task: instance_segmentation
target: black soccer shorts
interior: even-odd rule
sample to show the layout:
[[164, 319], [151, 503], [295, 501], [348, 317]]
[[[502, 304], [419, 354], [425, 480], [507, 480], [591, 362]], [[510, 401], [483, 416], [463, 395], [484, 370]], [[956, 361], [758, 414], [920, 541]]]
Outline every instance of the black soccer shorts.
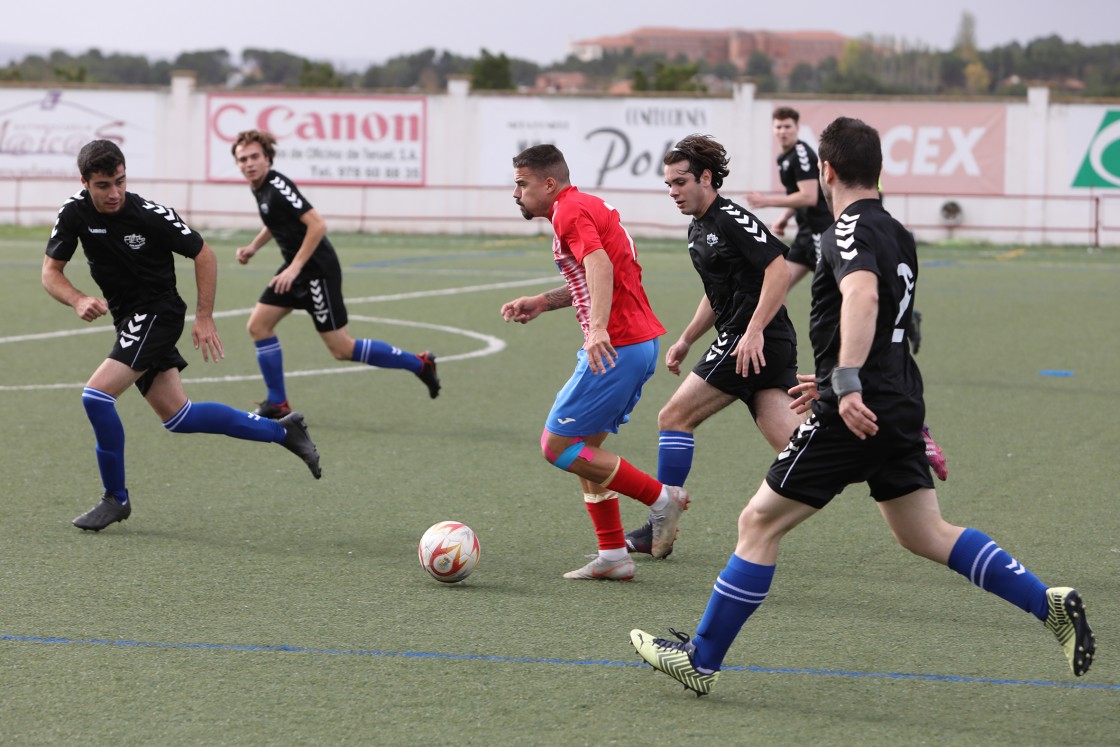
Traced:
[[767, 484], [780, 495], [821, 509], [850, 484], [866, 482], [874, 499], [879, 502], [890, 500], [933, 485], [921, 430], [925, 406], [889, 406], [883, 403], [868, 402], [868, 406], [878, 417], [879, 433], [864, 440], [858, 439], [848, 428], [835, 410], [828, 410], [819, 415], [815, 413], [795, 431], [788, 444], [771, 465], [766, 477]]
[[788, 261], [809, 267], [810, 271], [814, 271], [820, 257], [820, 242], [822, 234], [812, 232], [808, 226], [803, 227], [799, 225], [797, 234], [789, 249], [787, 256]]
[[145, 397], [156, 376], [164, 371], [173, 369], [182, 370], [188, 365], [177, 349], [176, 345], [183, 331], [185, 324], [184, 314], [166, 310], [161, 312], [151, 311], [138, 311], [122, 319], [116, 326], [116, 340], [108, 358], [125, 364], [135, 371], [146, 371], [134, 384]]
[[266, 287], [258, 300], [263, 304], [281, 307], [306, 310], [311, 316], [316, 330], [321, 333], [341, 329], [348, 324], [348, 313], [343, 299], [341, 271], [312, 277], [299, 276], [288, 293], [278, 294], [270, 286]]
[[763, 350], [766, 364], [758, 375], [751, 371], [747, 378], [736, 372], [736, 358], [732, 355], [742, 336], [728, 333], [719, 333], [715, 340], [693, 368], [693, 372], [708, 383], [723, 392], [735, 396], [748, 405], [753, 416], [757, 417], [753, 403], [754, 394], [764, 389], [777, 388], [787, 390], [798, 384], [796, 377], [797, 363], [796, 344], [787, 340], [765, 340]]

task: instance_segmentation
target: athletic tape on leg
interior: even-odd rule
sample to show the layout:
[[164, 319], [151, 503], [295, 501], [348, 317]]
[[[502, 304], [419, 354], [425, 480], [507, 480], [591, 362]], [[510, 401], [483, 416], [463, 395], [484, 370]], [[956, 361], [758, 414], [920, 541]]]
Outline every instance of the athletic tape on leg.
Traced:
[[541, 443], [542, 451], [547, 459], [555, 466], [560, 469], [566, 471], [577, 458], [581, 457], [590, 462], [593, 458], [593, 453], [590, 448], [586, 446], [582, 440], [578, 440], [569, 445], [557, 458], [547, 446], [547, 440], [549, 433], [546, 429], [542, 434]]

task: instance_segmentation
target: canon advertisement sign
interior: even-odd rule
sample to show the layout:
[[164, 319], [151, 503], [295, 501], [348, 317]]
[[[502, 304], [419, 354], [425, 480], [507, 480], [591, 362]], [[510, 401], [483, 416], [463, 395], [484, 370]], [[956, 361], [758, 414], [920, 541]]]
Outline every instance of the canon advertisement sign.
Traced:
[[228, 182], [243, 181], [230, 150], [239, 132], [254, 129], [271, 132], [278, 141], [275, 168], [302, 185], [323, 184], [365, 186], [421, 186], [425, 185], [426, 100], [422, 97], [308, 95], [304, 96], [271, 96], [210, 94], [207, 101], [207, 180]]

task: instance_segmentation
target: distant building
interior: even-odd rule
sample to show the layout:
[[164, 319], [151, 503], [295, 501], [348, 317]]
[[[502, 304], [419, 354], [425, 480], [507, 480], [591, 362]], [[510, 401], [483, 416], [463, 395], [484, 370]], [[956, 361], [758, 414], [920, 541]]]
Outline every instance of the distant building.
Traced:
[[565, 93], [585, 90], [587, 86], [587, 76], [581, 72], [552, 71], [538, 74], [533, 90], [538, 92], [559, 93]]
[[683, 55], [690, 61], [702, 60], [711, 64], [728, 62], [744, 72], [752, 52], [760, 52], [772, 59], [774, 76], [787, 79], [798, 64], [805, 63], [815, 67], [829, 57], [840, 58], [847, 37], [830, 31], [771, 32], [735, 29], [717, 30], [696, 30], [669, 28], [641, 28], [625, 34], [570, 42], [570, 53], [584, 61], [599, 59], [607, 52], [620, 52], [631, 48], [636, 55], [650, 53], [663, 55], [670, 59]]

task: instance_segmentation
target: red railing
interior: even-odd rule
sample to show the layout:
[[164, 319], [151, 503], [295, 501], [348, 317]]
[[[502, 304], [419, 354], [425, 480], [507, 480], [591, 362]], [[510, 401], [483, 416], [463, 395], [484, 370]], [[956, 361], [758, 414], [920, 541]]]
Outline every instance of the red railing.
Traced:
[[[1035, 195], [1015, 194], [937, 195], [914, 193], [888, 193], [885, 198], [886, 208], [923, 239], [961, 238], [1020, 241], [1029, 236], [1027, 243], [1086, 243], [1094, 247], [1120, 245], [1120, 191], [1079, 195]], [[524, 233], [527, 227], [512, 204], [512, 187], [465, 185], [429, 185], [422, 187], [366, 187], [315, 185], [313, 201], [327, 220], [342, 230], [377, 231], [451, 228], [456, 224], [495, 233]], [[185, 179], [130, 179], [129, 189], [173, 205], [193, 224], [255, 229], [260, 221], [244, 185]], [[0, 224], [49, 225], [66, 195], [79, 190], [79, 182], [40, 177], [13, 177], [0, 182]], [[668, 204], [664, 190], [598, 188], [590, 190], [619, 206], [629, 229], [674, 235], [682, 229], [682, 220]], [[958, 220], [943, 219], [941, 208], [950, 201], [962, 207]], [[724, 188], [724, 195], [744, 202], [745, 188]], [[759, 211], [763, 220], [770, 217], [767, 211]], [[477, 204], [464, 210], [464, 202]], [[429, 210], [414, 210], [420, 204]]]

